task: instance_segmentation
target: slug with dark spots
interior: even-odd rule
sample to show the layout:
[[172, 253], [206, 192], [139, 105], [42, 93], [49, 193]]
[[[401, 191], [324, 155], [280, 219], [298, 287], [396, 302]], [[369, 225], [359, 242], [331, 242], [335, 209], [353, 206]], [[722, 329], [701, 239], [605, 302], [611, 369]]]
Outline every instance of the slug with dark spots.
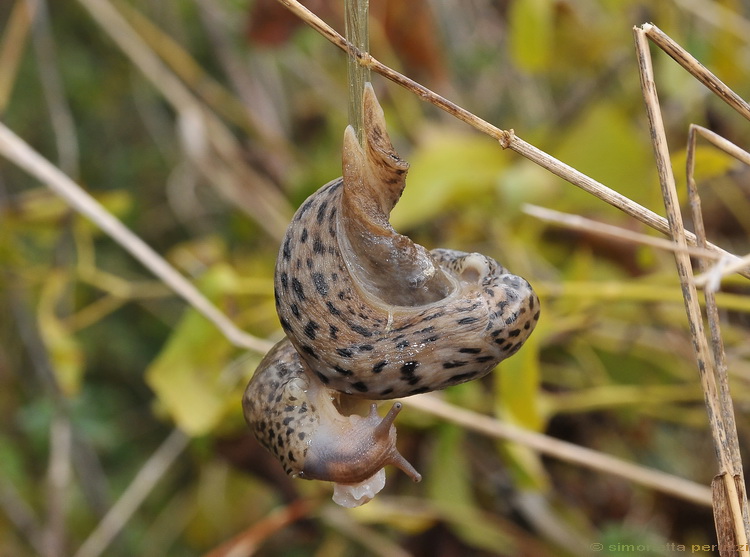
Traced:
[[245, 416], [257, 438], [280, 460], [288, 473], [301, 477], [336, 482], [335, 501], [353, 507], [369, 500], [384, 482], [383, 465], [394, 464], [418, 482], [420, 476], [396, 450], [394, 419], [401, 405], [397, 403], [382, 420], [372, 406], [369, 416], [342, 415], [340, 402], [344, 396], [373, 400], [393, 399], [440, 389], [482, 377], [523, 345], [539, 319], [539, 301], [529, 283], [486, 255], [443, 249], [429, 251], [392, 229], [388, 216], [403, 192], [408, 164], [397, 155], [387, 134], [383, 112], [369, 83], [363, 97], [364, 143], [361, 147], [351, 126], [344, 132], [343, 177], [329, 182], [302, 204], [288, 229], [277, 258], [275, 285], [278, 315], [286, 336], [263, 360], [247, 388], [243, 401]]

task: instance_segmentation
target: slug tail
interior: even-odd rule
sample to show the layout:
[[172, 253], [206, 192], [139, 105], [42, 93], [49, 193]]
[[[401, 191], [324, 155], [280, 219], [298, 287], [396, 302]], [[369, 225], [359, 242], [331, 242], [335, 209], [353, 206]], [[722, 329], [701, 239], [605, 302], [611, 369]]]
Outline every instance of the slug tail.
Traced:
[[343, 158], [343, 191], [341, 195], [342, 207], [339, 225], [342, 246], [347, 252], [346, 260], [352, 275], [357, 278], [361, 291], [387, 304], [402, 306], [413, 306], [429, 304], [444, 298], [455, 288], [426, 249], [395, 231], [388, 220], [390, 213], [402, 194], [409, 165], [396, 152], [387, 133], [384, 115], [371, 85], [367, 83], [363, 98], [364, 130], [363, 146], [359, 144], [353, 128], [347, 127], [344, 135]]

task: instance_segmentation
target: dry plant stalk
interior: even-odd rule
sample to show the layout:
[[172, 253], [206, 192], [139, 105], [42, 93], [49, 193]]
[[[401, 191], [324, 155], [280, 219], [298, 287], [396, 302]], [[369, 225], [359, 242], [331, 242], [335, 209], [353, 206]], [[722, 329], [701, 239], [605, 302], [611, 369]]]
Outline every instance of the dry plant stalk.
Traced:
[[[0, 154], [35, 177], [60, 196], [74, 209], [91, 220], [189, 304], [217, 326], [231, 343], [236, 346], [262, 352], [266, 351], [272, 343], [249, 335], [239, 329], [201, 294], [196, 288], [147, 245], [124, 226], [79, 186], [12, 132], [0, 123]], [[654, 471], [648, 468], [631, 464], [611, 457], [605, 457], [606, 465], [596, 466], [596, 460], [592, 467], [698, 503], [709, 504], [709, 496], [698, 483], [677, 479], [676, 488], [672, 488], [670, 482], [648, 480]], [[543, 436], [535, 441], [528, 437], [502, 427], [502, 423], [487, 417], [492, 425], [482, 430], [495, 437], [511, 439], [523, 445], [540, 447], [553, 439]], [[450, 406], [416, 403], [422, 410], [458, 423], [463, 421], [476, 422], [486, 417], [474, 412], [462, 410], [460, 415], [451, 413]], [[580, 463], [591, 462], [589, 451], [571, 444], [560, 452], [550, 448], [550, 453], [563, 460]]]
[[[663, 234], [669, 235], [670, 229], [667, 219], [655, 213], [528, 143], [516, 135], [514, 130], [502, 130], [375, 59], [368, 53], [360, 51], [321, 19], [296, 0], [278, 0], [301, 19], [335, 45], [347, 53], [353, 53], [360, 64], [366, 67], [410, 91], [423, 100], [432, 104], [494, 139], [498, 141], [503, 148], [512, 150], [559, 177], [576, 186]], [[734, 261], [739, 260], [736, 256], [708, 242], [707, 247], [724, 255]], [[687, 230], [685, 236], [687, 242], [693, 246], [697, 245], [697, 237]], [[738, 272], [750, 279], [750, 269], [744, 268]]]
[[[370, 81], [370, 72], [368, 68], [357, 63], [355, 53], [351, 52], [347, 59], [348, 91], [348, 113], [349, 123], [354, 129], [360, 144], [363, 142], [364, 124], [361, 99], [363, 98], [365, 83]], [[356, 47], [359, 52], [367, 52], [369, 48], [369, 0], [345, 0], [345, 31], [348, 42]]]
[[[709, 350], [690, 259], [685, 250], [687, 243], [665, 131], [655, 83], [648, 39], [664, 50], [683, 67], [746, 118], [750, 118], [750, 111], [748, 105], [683, 49], [652, 24], [645, 24], [634, 30], [639, 70], [665, 209], [667, 213], [672, 239], [680, 249], [675, 251], [675, 261], [683, 292], [683, 296], [719, 467], [719, 473], [712, 482], [714, 514], [721, 556], [749, 555], [748, 546], [750, 531], [748, 520], [747, 497], [743, 480], [742, 465], [720, 333], [718, 313], [713, 292], [704, 292], [713, 343], [713, 355]], [[689, 147], [691, 154], [688, 161], [688, 184], [699, 245], [705, 248], [706, 242], [699, 201], [693, 175], [695, 135], [693, 130]]]
[[176, 110], [187, 157], [218, 192], [255, 220], [272, 238], [279, 239], [283, 236], [292, 212], [287, 200], [272, 184], [245, 161], [242, 147], [222, 120], [213, 113], [205, 109], [196, 97], [174, 73], [170, 71], [117, 9], [107, 0], [79, 0], [80, 3], [141, 72]]
[[259, 352], [265, 352], [273, 344], [253, 336], [241, 330], [190, 282], [140, 238], [109, 212], [87, 192], [0, 122], [0, 154], [38, 180], [63, 199], [80, 214], [88, 218], [189, 304], [213, 323], [234, 345]]
[[18, 72], [27, 39], [34, 16], [35, 6], [28, 2], [16, 2], [12, 9], [2, 38], [0, 42], [0, 114], [4, 113], [10, 99], [14, 77]]
[[[669, 219], [663, 218], [522, 140], [511, 130], [502, 130], [379, 62], [354, 46], [295, 0], [278, 0], [334, 44], [352, 55], [362, 67], [373, 70], [498, 141], [503, 148], [511, 149], [560, 177], [662, 233], [674, 235], [678, 246], [674, 249], [682, 277], [688, 311], [696, 337], [699, 366], [716, 435], [721, 472], [714, 484], [715, 502], [722, 517], [717, 525], [725, 543], [747, 544], [747, 507], [726, 376], [719, 373], [718, 386], [711, 370], [724, 367], [715, 303], [706, 298], [715, 359], [710, 359], [697, 300], [696, 284], [687, 258], [691, 255], [706, 255], [706, 249], [731, 261], [730, 268], [749, 278], [748, 258], [741, 259], [706, 241], [704, 232], [696, 235], [684, 230], [674, 202], [674, 188], [665, 141], [655, 147], [669, 207]], [[0, 123], [0, 153], [54, 190], [77, 210], [90, 218], [191, 305], [209, 318], [236, 345], [262, 351], [271, 344], [242, 332], [215, 308], [207, 308], [198, 291], [155, 253], [142, 258], [134, 252], [147, 253], [150, 248], [124, 227], [71, 180]], [[497, 438], [508, 439], [565, 460], [608, 472], [700, 504], [710, 504], [709, 491], [703, 486], [538, 434], [509, 427], [498, 420], [446, 404], [433, 395], [410, 399], [414, 407]], [[90, 12], [93, 18], [114, 37], [119, 46], [175, 106], [184, 122], [212, 128], [206, 135], [218, 143], [212, 146], [226, 161], [233, 162], [238, 146], [221, 122], [202, 108], [197, 100], [170, 72], [106, 0], [79, 0]], [[647, 35], [703, 83], [746, 117], [750, 116], [750, 106], [690, 57], [684, 50], [653, 26], [645, 26], [636, 33], [644, 61], [649, 55], [643, 44]], [[79, 551], [79, 555], [99, 555], [152, 486], [151, 479], [139, 475], [130, 491], [124, 494], [90, 539]], [[161, 458], [160, 470], [183, 448], [184, 439], [178, 435], [169, 437], [164, 447], [170, 447], [168, 458]], [[708, 134], [696, 129], [699, 134], [741, 160], [747, 157]], [[270, 197], [266, 200], [276, 216], [285, 212], [284, 204]], [[658, 106], [649, 96], [650, 120], [659, 124]], [[267, 230], [273, 235], [278, 234], [279, 219]], [[144, 474], [154, 468], [146, 464], [143, 469]]]
[[309, 500], [299, 499], [277, 509], [262, 520], [253, 524], [232, 538], [204, 555], [204, 557], [241, 557], [255, 554], [257, 550], [268, 538], [297, 521], [308, 516], [314, 507]]
[[[699, 199], [692, 176], [695, 162], [695, 151], [698, 135], [717, 148], [745, 164], [750, 165], [750, 154], [733, 143], [712, 131], [692, 123], [689, 128], [687, 159], [686, 163], [688, 176], [688, 192], [690, 196], [693, 219], [696, 224], [696, 229], [702, 243], [705, 243], [705, 232], [703, 228], [703, 222]], [[697, 287], [715, 291], [721, 278], [731, 275], [750, 263], [750, 253], [736, 261], [729, 262], [722, 259], [713, 267], [707, 266], [702, 258], [699, 262], [699, 270], [703, 273], [693, 279]], [[709, 286], [712, 281], [715, 285]]]
[[142, 467], [123, 493], [76, 552], [73, 557], [97, 557], [102, 554], [124, 527], [168, 469], [187, 446], [190, 439], [178, 429], [174, 429], [156, 450]]
[[607, 224], [574, 214], [565, 213], [532, 204], [526, 204], [522, 208], [523, 212], [540, 220], [552, 223], [558, 226], [593, 234], [619, 241], [626, 241], [634, 244], [638, 244], [672, 252], [683, 251], [692, 257], [699, 257], [721, 262], [722, 256], [716, 252], [702, 247], [695, 247], [689, 246], [682, 248], [668, 239], [650, 236], [621, 227]]
[[[724, 482], [723, 488], [714, 483], [714, 492], [719, 492], [728, 503], [727, 512], [716, 513], [731, 516], [730, 527], [723, 520], [716, 520], [719, 533], [732, 532], [731, 539], [722, 539], [722, 555], [730, 549], [748, 556], [747, 542], [750, 532], [748, 526], [747, 499], [742, 481], [742, 471], [725, 366], [720, 396], [716, 383], [715, 368], [714, 362], [721, 359], [720, 354], [710, 358], [688, 252], [688, 244], [717, 251], [732, 259], [733, 268], [739, 268], [744, 276], [749, 277], [747, 266], [739, 267], [744, 261], [707, 242], [704, 232], [700, 237], [685, 230], [682, 221], [666, 141], [666, 136], [653, 80], [653, 70], [646, 40], [646, 35], [702, 83], [746, 118], [750, 118], [750, 106], [663, 32], [650, 24], [635, 30], [643, 93], [651, 126], [658, 171], [668, 218], [664, 219], [520, 139], [512, 130], [501, 130], [384, 65], [365, 52], [359, 51], [319, 18], [295, 0], [278, 0], [341, 49], [354, 54], [360, 63], [413, 92], [422, 98], [499, 141], [502, 147], [511, 149], [560, 177], [618, 208], [655, 229], [670, 236], [676, 244], [675, 256], [696, 354], [721, 470], [719, 476]], [[710, 317], [716, 310], [715, 301], [710, 293], [706, 300]], [[713, 330], [718, 331], [718, 320], [711, 319]], [[714, 505], [722, 502], [722, 498], [715, 498]], [[719, 344], [714, 336], [714, 347]]]
[[490, 437], [517, 443], [544, 454], [594, 470], [611, 474], [696, 504], [711, 506], [711, 491], [705, 486], [653, 469], [634, 464], [606, 454], [536, 432], [525, 430], [491, 417], [447, 403], [434, 393], [418, 395], [402, 400], [411, 407], [441, 418], [467, 429], [476, 431]]

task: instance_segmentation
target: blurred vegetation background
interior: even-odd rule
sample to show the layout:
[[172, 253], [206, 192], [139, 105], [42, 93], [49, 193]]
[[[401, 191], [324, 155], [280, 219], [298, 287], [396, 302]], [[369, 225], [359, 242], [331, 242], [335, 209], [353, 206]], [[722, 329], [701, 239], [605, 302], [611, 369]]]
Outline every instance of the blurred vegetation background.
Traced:
[[[26, 173], [0, 160], [0, 555], [223, 556], [222, 543], [241, 534], [253, 554], [270, 556], [427, 555], [573, 556], [587, 554], [591, 543], [605, 543], [608, 555], [640, 555], [627, 544], [651, 546], [648, 555], [671, 555], [666, 544], [715, 544], [710, 509], [500, 442], [408, 408], [399, 416], [399, 446], [426, 478], [418, 485], [391, 471], [385, 493], [354, 512], [335, 508], [327, 485], [289, 479], [249, 435], [241, 414], [240, 395], [262, 354], [243, 353], [101, 232]], [[195, 283], [244, 330], [275, 341], [281, 334], [274, 308], [272, 275], [280, 237], [295, 208], [318, 187], [340, 174], [340, 146], [348, 112], [345, 55], [270, 0], [65, 0], [6, 0], [0, 3], [0, 110], [2, 122], [69, 175]], [[717, 470], [672, 255], [542, 223], [522, 212], [523, 203], [533, 203], [645, 232], [644, 227], [375, 75], [373, 79], [398, 150], [412, 164], [405, 194], [393, 215], [394, 227], [426, 246], [485, 252], [530, 281], [543, 299], [542, 321], [521, 352], [484, 380], [450, 389], [444, 396], [455, 404], [707, 485]], [[632, 27], [651, 20], [698, 58], [744, 98], [750, 97], [750, 4], [739, 0], [619, 0], [371, 0], [371, 52], [380, 60], [658, 213], [663, 213], [634, 54]], [[750, 126], [661, 53], [653, 55], [678, 180], [682, 184], [688, 123], [705, 125], [741, 146], [750, 146]], [[739, 255], [750, 251], [750, 172], [737, 162], [703, 144], [698, 151], [698, 174], [710, 240]], [[730, 279], [719, 299], [726, 320], [724, 335], [743, 451], [748, 453], [750, 396], [749, 303], [747, 283]], [[309, 0], [306, 5], [343, 32], [343, 1]]]

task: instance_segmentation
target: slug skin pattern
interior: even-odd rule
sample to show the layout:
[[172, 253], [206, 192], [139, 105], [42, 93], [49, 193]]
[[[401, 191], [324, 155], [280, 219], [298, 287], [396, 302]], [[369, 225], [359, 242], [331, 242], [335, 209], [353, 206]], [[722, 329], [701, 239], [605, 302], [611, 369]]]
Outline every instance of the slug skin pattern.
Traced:
[[256, 439], [280, 461], [286, 473], [292, 475], [299, 474], [309, 449], [305, 441], [309, 432], [316, 429], [320, 419], [317, 407], [306, 394], [311, 385], [298, 355], [286, 338], [274, 346], [266, 355], [257, 368], [264, 373], [255, 376], [248, 386], [243, 399], [243, 409], [246, 416], [253, 416], [252, 424]]
[[277, 309], [282, 325], [291, 342], [321, 382], [333, 390], [369, 399], [386, 399], [407, 396], [443, 388], [483, 376], [522, 346], [539, 318], [539, 302], [527, 280], [510, 273], [493, 259], [480, 254], [438, 249], [429, 252], [393, 230], [387, 217], [404, 189], [407, 166], [394, 151], [385, 131], [384, 116], [373, 94], [365, 95], [366, 141], [364, 152], [358, 145], [351, 127], [346, 130], [344, 148], [344, 177], [330, 182], [309, 198], [297, 212], [283, 242], [277, 262], [275, 278]]
[[[245, 415], [257, 438], [281, 461], [288, 473], [346, 483], [357, 482], [374, 474], [386, 463], [396, 464], [417, 480], [419, 476], [395, 450], [395, 428], [391, 425], [399, 404], [382, 421], [373, 408], [369, 416], [340, 416], [335, 403], [341, 394], [372, 400], [398, 398], [443, 388], [482, 377], [519, 349], [535, 327], [539, 317], [539, 300], [526, 280], [507, 271], [495, 259], [479, 254], [443, 249], [428, 250], [393, 230], [388, 219], [404, 188], [408, 164], [397, 155], [386, 132], [383, 113], [369, 84], [363, 97], [364, 145], [360, 146], [351, 126], [344, 133], [343, 176], [328, 183], [306, 200], [294, 216], [279, 251], [275, 275], [276, 308], [286, 337], [265, 357], [248, 386], [243, 402]], [[364, 446], [378, 450], [329, 446], [364, 434], [370, 428]], [[317, 462], [314, 475], [304, 465], [315, 451], [315, 459], [337, 461], [328, 468]], [[366, 470], [342, 478], [338, 471], [369, 460]], [[326, 448], [312, 448], [320, 441]]]
[[342, 416], [331, 397], [330, 392], [313, 378], [292, 345], [285, 339], [273, 347], [258, 366], [264, 371], [259, 380], [251, 381], [243, 398], [243, 408], [246, 416], [252, 417], [252, 424], [257, 440], [279, 460], [287, 474], [307, 479], [316, 479], [351, 484], [364, 481], [388, 463], [400, 468], [417, 482], [422, 478], [395, 448], [396, 430], [393, 422], [401, 407], [397, 402], [385, 418], [380, 418], [373, 403], [368, 416]]

